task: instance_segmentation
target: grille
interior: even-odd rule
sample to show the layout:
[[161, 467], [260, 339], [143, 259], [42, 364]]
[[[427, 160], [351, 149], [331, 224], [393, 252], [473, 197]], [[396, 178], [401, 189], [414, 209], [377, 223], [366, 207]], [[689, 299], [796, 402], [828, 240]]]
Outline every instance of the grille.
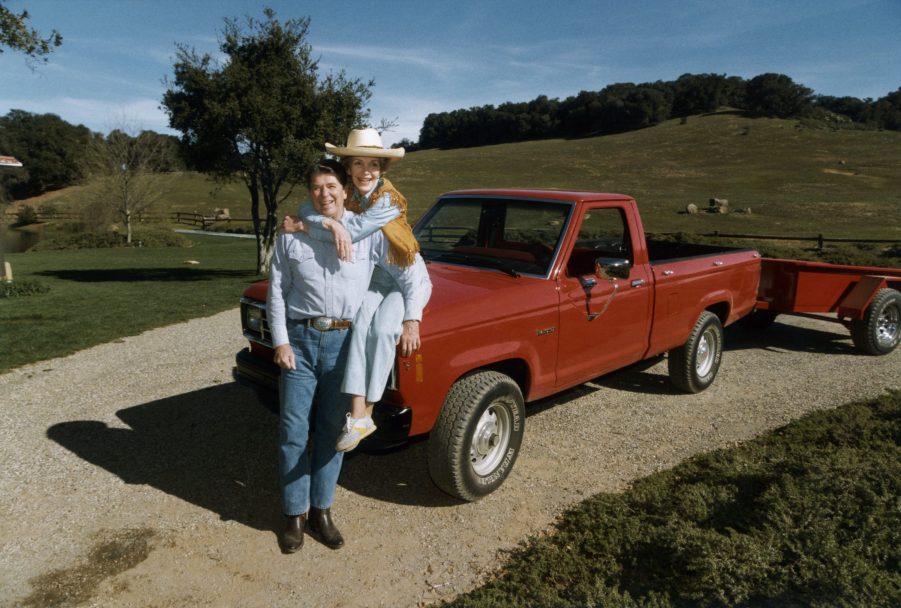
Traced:
[[[267, 314], [265, 303], [255, 300], [247, 298], [241, 298], [241, 316], [243, 332], [244, 336], [249, 340], [263, 345], [272, 348], [272, 340], [270, 328], [268, 323]], [[259, 329], [251, 329], [248, 324], [248, 318], [249, 312], [253, 309], [260, 312], [261, 320], [261, 324]]]

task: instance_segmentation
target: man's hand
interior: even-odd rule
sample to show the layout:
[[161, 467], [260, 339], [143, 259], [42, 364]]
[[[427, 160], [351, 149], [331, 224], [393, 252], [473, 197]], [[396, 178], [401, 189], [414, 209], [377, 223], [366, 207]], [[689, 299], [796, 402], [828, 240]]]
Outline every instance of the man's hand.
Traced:
[[283, 218], [282, 229], [285, 233], [294, 233], [304, 231], [307, 229], [301, 219], [293, 216], [288, 215]]
[[273, 360], [281, 369], [295, 370], [295, 358], [293, 350], [290, 344], [287, 344], [276, 347]]
[[347, 262], [353, 262], [353, 248], [351, 236], [347, 230], [340, 222], [330, 219], [326, 219], [323, 223], [323, 227], [331, 231], [334, 237], [338, 256], [340, 260]]
[[403, 322], [403, 330], [398, 342], [401, 349], [401, 356], [406, 357], [411, 356], [414, 352], [420, 348], [421, 343], [419, 329], [419, 321], [413, 320], [408, 320]]

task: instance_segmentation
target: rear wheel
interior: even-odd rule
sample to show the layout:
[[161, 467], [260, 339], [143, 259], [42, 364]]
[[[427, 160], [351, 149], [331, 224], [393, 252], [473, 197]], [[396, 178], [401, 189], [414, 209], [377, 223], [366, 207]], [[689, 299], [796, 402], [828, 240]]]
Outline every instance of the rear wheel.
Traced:
[[863, 320], [854, 320], [851, 324], [851, 334], [854, 345], [864, 353], [872, 355], [883, 355], [891, 353], [898, 345], [901, 340], [901, 292], [886, 287], [878, 292], [866, 311]]
[[689, 393], [696, 393], [702, 391], [712, 384], [720, 366], [723, 347], [723, 329], [718, 317], [709, 311], [704, 311], [699, 317], [689, 338], [683, 346], [668, 352], [668, 370], [671, 381], [678, 388]]
[[498, 488], [509, 474], [518, 456], [524, 432], [525, 415], [523, 398], [519, 387], [509, 376], [493, 371], [483, 371], [460, 379], [450, 389], [438, 420], [429, 438], [428, 462], [430, 474], [437, 486], [447, 493], [466, 501], [477, 500]]

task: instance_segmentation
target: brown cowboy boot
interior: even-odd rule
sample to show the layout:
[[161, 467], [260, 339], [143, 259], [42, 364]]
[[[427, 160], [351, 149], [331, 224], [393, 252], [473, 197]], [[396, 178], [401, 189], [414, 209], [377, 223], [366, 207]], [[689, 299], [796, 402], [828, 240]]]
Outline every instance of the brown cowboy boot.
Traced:
[[317, 540], [331, 549], [340, 549], [344, 544], [344, 539], [332, 520], [329, 508], [323, 509], [319, 509], [311, 507], [307, 524], [308, 532]]
[[283, 552], [289, 554], [299, 551], [303, 545], [306, 514], [296, 516], [288, 516], [286, 526], [279, 538], [279, 545]]

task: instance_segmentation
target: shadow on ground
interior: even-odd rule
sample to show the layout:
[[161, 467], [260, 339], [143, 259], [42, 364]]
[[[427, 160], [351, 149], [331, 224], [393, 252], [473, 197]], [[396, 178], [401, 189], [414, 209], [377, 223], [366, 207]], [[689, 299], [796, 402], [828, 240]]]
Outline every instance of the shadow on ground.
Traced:
[[[277, 469], [277, 417], [259, 402], [253, 391], [235, 383], [228, 383], [120, 410], [116, 415], [128, 428], [111, 427], [102, 422], [87, 420], [63, 422], [48, 428], [47, 436], [81, 458], [114, 474], [129, 484], [145, 484], [218, 514], [222, 520], [232, 520], [259, 530], [279, 530], [282, 524]], [[374, 499], [393, 503], [426, 506], [444, 506], [458, 503], [434, 486], [428, 474], [425, 442], [415, 442], [387, 453], [360, 453], [346, 459], [339, 484], [353, 492]]]
[[276, 467], [276, 423], [274, 417], [256, 402], [252, 392], [234, 383], [228, 383], [120, 410], [116, 414], [129, 428], [108, 427], [104, 422], [86, 420], [65, 422], [50, 427], [47, 432], [48, 437], [80, 457], [116, 475], [129, 484], [146, 484], [216, 513], [224, 520], [233, 520], [258, 529], [271, 529], [277, 522], [279, 501]]
[[856, 350], [851, 342], [849, 330], [837, 322], [829, 324], [829, 329], [816, 329], [780, 322], [785, 317], [781, 316], [767, 328], [763, 330], [754, 330], [739, 322], [725, 329], [725, 351], [757, 349], [774, 352], [784, 351], [829, 354], [863, 354]]

